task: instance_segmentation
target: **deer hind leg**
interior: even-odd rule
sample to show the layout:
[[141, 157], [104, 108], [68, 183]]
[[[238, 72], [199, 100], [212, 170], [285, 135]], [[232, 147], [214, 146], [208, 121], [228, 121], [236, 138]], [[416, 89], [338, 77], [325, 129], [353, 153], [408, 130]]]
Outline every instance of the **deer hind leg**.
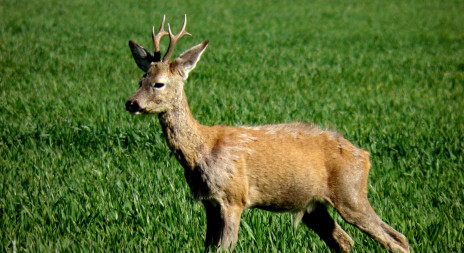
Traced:
[[321, 203], [316, 203], [313, 209], [308, 211], [304, 214], [303, 219], [303, 223], [313, 230], [328, 246], [332, 251], [338, 251], [349, 252], [354, 242], [350, 237], [329, 214], [325, 205]]
[[369, 204], [366, 198], [364, 206], [355, 207], [351, 206], [347, 208], [346, 207], [338, 208], [337, 209], [341, 216], [349, 223], [357, 227], [374, 239], [380, 243], [383, 247], [391, 252], [409, 252], [409, 246], [406, 237], [397, 231], [381, 220], [379, 216], [377, 215]]
[[367, 162], [362, 166], [356, 166], [349, 171], [354, 172], [350, 175], [339, 176], [337, 185], [338, 185], [335, 195], [334, 207], [343, 218], [349, 223], [357, 227], [381, 244], [384, 248], [392, 252], [409, 252], [409, 246], [406, 237], [381, 220], [381, 219], [375, 212], [369, 203], [367, 196], [367, 180], [369, 168], [369, 163]]

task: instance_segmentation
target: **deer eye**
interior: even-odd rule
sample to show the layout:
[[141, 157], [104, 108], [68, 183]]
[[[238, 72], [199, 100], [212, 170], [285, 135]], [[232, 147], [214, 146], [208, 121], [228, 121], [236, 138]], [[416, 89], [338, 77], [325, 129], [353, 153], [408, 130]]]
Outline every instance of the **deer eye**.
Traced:
[[157, 89], [163, 88], [165, 84], [163, 83], [154, 83], [153, 87]]

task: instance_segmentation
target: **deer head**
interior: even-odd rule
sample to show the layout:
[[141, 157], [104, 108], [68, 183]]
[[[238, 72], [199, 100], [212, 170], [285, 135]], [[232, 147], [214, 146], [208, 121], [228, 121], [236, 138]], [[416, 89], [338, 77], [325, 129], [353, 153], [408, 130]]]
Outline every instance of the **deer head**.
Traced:
[[[188, 76], [189, 72], [193, 70], [200, 57], [208, 45], [208, 40], [184, 52], [172, 62], [169, 62], [179, 38], [192, 35], [185, 31], [187, 18], [185, 14], [184, 19], [184, 23], [181, 30], [178, 34], [173, 35], [169, 23], [167, 33], [164, 29], [165, 16], [164, 15], [157, 35], [152, 29], [152, 36], [154, 47], [154, 54], [152, 54], [146, 49], [140, 46], [132, 40], [129, 41], [129, 46], [135, 61], [139, 68], [145, 72], [139, 82], [139, 88], [135, 94], [126, 102], [126, 110], [135, 114], [144, 114], [161, 113], [170, 110], [173, 106], [183, 94], [183, 85]], [[165, 36], [169, 36], [170, 40], [168, 49], [162, 60], [160, 50], [160, 39]]]

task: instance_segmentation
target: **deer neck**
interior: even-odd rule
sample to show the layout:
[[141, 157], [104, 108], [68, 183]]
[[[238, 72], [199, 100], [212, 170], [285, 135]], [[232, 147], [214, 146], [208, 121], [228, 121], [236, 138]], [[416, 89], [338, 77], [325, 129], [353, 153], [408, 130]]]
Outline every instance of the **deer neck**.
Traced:
[[197, 122], [192, 115], [188, 105], [185, 92], [182, 90], [178, 100], [170, 110], [159, 114], [159, 118], [168, 146], [185, 169], [194, 169], [195, 165], [202, 155], [202, 151], [205, 142], [204, 137], [201, 132], [202, 125]]

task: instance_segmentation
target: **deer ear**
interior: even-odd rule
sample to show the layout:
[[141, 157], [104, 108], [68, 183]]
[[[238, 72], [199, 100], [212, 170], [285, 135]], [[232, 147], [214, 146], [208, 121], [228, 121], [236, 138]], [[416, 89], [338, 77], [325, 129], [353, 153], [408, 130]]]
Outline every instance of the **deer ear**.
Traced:
[[150, 67], [151, 63], [155, 60], [153, 55], [147, 50], [136, 43], [134, 41], [130, 40], [129, 42], [129, 46], [131, 50], [134, 59], [139, 68], [141, 69], [145, 72], [147, 72]]
[[207, 39], [204, 43], [195, 46], [188, 50], [184, 52], [177, 58], [171, 63], [171, 68], [173, 72], [180, 74], [181, 77], [185, 80], [186, 80], [190, 71], [194, 69], [196, 64], [199, 60], [202, 54], [206, 48], [209, 42]]

